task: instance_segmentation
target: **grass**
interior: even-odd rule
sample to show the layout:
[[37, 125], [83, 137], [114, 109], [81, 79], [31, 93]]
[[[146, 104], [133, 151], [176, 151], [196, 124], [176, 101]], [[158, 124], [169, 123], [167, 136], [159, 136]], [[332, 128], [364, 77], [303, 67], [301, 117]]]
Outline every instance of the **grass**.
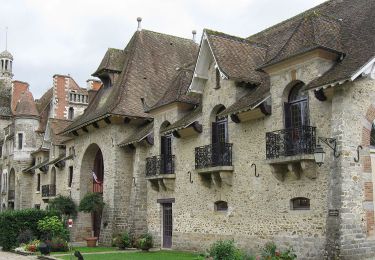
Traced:
[[[75, 247], [73, 248], [73, 252], [75, 251], [79, 251], [82, 253], [88, 253], [105, 252], [118, 251], [118, 248], [116, 247]], [[51, 252], [51, 255], [62, 254], [69, 254], [69, 252]]]
[[[170, 251], [145, 252], [118, 251], [120, 252], [113, 253], [91, 254], [83, 254], [85, 260], [95, 260], [99, 259], [112, 260], [193, 260], [199, 255], [195, 254], [182, 252]], [[70, 260], [70, 256], [59, 256], [60, 259]]]

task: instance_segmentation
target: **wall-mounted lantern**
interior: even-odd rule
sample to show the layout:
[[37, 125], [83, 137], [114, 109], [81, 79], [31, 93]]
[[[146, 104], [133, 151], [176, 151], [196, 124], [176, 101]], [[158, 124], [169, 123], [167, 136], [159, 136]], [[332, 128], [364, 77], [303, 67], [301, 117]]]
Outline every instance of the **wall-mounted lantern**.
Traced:
[[337, 153], [337, 142], [335, 138], [330, 138], [318, 137], [318, 142], [316, 145], [314, 152], [314, 157], [315, 161], [319, 167], [324, 163], [325, 157], [325, 152], [320, 144], [320, 141], [327, 145], [330, 148], [334, 151], [334, 157], [337, 158], [340, 156], [340, 153]]

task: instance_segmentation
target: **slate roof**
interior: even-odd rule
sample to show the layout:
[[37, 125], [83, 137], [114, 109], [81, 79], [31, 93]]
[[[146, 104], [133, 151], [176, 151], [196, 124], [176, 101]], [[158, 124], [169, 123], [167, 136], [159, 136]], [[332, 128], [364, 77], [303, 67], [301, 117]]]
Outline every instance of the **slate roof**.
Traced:
[[33, 96], [31, 92], [27, 90], [22, 93], [18, 102], [15, 109], [15, 116], [28, 116], [39, 117], [39, 115]]
[[168, 133], [185, 128], [189, 126], [191, 124], [198, 120], [198, 119], [202, 113], [202, 107], [203, 106], [199, 105], [192, 111], [174, 123], [165, 128], [161, 133]]
[[49, 88], [51, 89], [47, 90], [40, 99], [36, 100], [36, 105], [40, 115], [40, 120], [39, 127], [37, 131], [42, 133], [45, 132], [46, 127], [48, 119], [51, 102], [53, 95], [53, 88]]
[[256, 84], [260, 84], [264, 82], [267, 76], [266, 74], [255, 70], [264, 60], [266, 55], [266, 46], [247, 39], [233, 36], [223, 33], [205, 29], [204, 32], [206, 33], [211, 48], [219, 67], [224, 74], [230, 79], [238, 81], [244, 81]]
[[255, 108], [269, 97], [270, 97], [269, 86], [265, 85], [267, 86], [259, 86], [250, 91], [251, 92], [245, 95], [232, 105], [220, 113], [219, 112], [218, 117], [224, 117], [229, 115], [247, 111]]
[[145, 30], [135, 32], [125, 49], [123, 68], [118, 80], [114, 83], [112, 87], [101, 87], [93, 100], [88, 106], [83, 115], [72, 123], [65, 131], [66, 134], [105, 117], [112, 115], [147, 118], [150, 116], [145, 112], [140, 98], [144, 98], [146, 103], [152, 106], [160, 99], [165, 92], [165, 89], [170, 86], [177, 73], [176, 69], [195, 60], [198, 49], [198, 46], [191, 40]]
[[371, 0], [331, 0], [309, 10], [249, 37], [250, 40], [268, 45], [267, 58], [275, 57], [280, 51], [286, 57], [293, 54], [285, 52], [282, 49], [290, 39], [292, 39], [297, 27], [301, 24], [301, 20], [304, 19], [314, 13], [323, 17], [330, 17], [331, 21], [335, 21], [335, 31], [341, 24], [339, 36], [327, 32], [327, 42], [329, 42], [328, 38], [333, 39], [339, 37], [337, 45], [340, 45], [340, 52], [344, 53], [345, 57], [342, 61], [338, 62], [328, 71], [320, 77], [312, 81], [306, 88], [314, 88], [339, 81], [348, 79], [364, 65], [374, 57], [375, 53], [375, 27], [373, 21], [375, 21], [375, 1]]
[[109, 48], [106, 53], [98, 68], [92, 75], [93, 76], [99, 76], [102, 72], [106, 70], [108, 71], [112, 71], [120, 73], [122, 70], [124, 63], [126, 52], [127, 51], [111, 48]]
[[12, 116], [11, 105], [11, 88], [7, 86], [5, 81], [0, 79], [0, 117], [10, 117]]
[[65, 136], [58, 134], [60, 133], [68, 126], [72, 123], [70, 122], [72, 121], [59, 119], [51, 118], [49, 120], [49, 126], [51, 130], [51, 142], [55, 145], [60, 145], [72, 138]]
[[153, 122], [151, 122], [146, 125], [141, 126], [136, 129], [134, 133], [118, 145], [118, 146], [123, 147], [127, 145], [133, 144], [141, 141], [146, 137], [153, 132]]
[[199, 97], [187, 96], [187, 91], [190, 85], [193, 74], [193, 68], [192, 64], [186, 68], [178, 68], [179, 71], [175, 78], [173, 79], [171, 84], [166, 90], [164, 94], [156, 104], [147, 110], [148, 111], [170, 104], [175, 102], [179, 102], [191, 104], [199, 104]]

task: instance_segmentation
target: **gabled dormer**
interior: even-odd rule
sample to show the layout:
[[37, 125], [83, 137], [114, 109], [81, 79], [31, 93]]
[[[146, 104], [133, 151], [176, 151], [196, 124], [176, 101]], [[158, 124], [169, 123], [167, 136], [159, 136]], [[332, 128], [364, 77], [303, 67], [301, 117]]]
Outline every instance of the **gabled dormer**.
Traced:
[[117, 79], [118, 76], [121, 72], [123, 68], [124, 63], [126, 54], [126, 52], [122, 50], [111, 48], [109, 48], [106, 53], [98, 68], [92, 75], [93, 76], [100, 78], [106, 88], [112, 86]]
[[264, 61], [266, 50], [266, 46], [257, 43], [243, 38], [229, 35], [223, 33], [205, 29], [201, 41], [200, 48], [193, 76], [192, 82], [189, 89], [190, 93], [202, 94], [205, 83], [208, 79], [208, 76], [210, 64], [214, 63], [216, 71], [217, 78], [234, 81], [243, 85], [255, 86], [259, 85], [264, 81], [266, 76], [264, 73], [256, 71], [255, 68]]

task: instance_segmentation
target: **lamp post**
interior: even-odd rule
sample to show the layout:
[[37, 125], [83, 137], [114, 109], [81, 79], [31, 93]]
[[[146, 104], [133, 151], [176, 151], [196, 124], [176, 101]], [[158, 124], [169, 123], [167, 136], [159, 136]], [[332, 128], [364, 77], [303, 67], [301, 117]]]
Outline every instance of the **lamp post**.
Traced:
[[314, 157], [316, 164], [320, 167], [324, 162], [325, 157], [325, 153], [321, 145], [318, 143], [315, 148], [314, 153]]

